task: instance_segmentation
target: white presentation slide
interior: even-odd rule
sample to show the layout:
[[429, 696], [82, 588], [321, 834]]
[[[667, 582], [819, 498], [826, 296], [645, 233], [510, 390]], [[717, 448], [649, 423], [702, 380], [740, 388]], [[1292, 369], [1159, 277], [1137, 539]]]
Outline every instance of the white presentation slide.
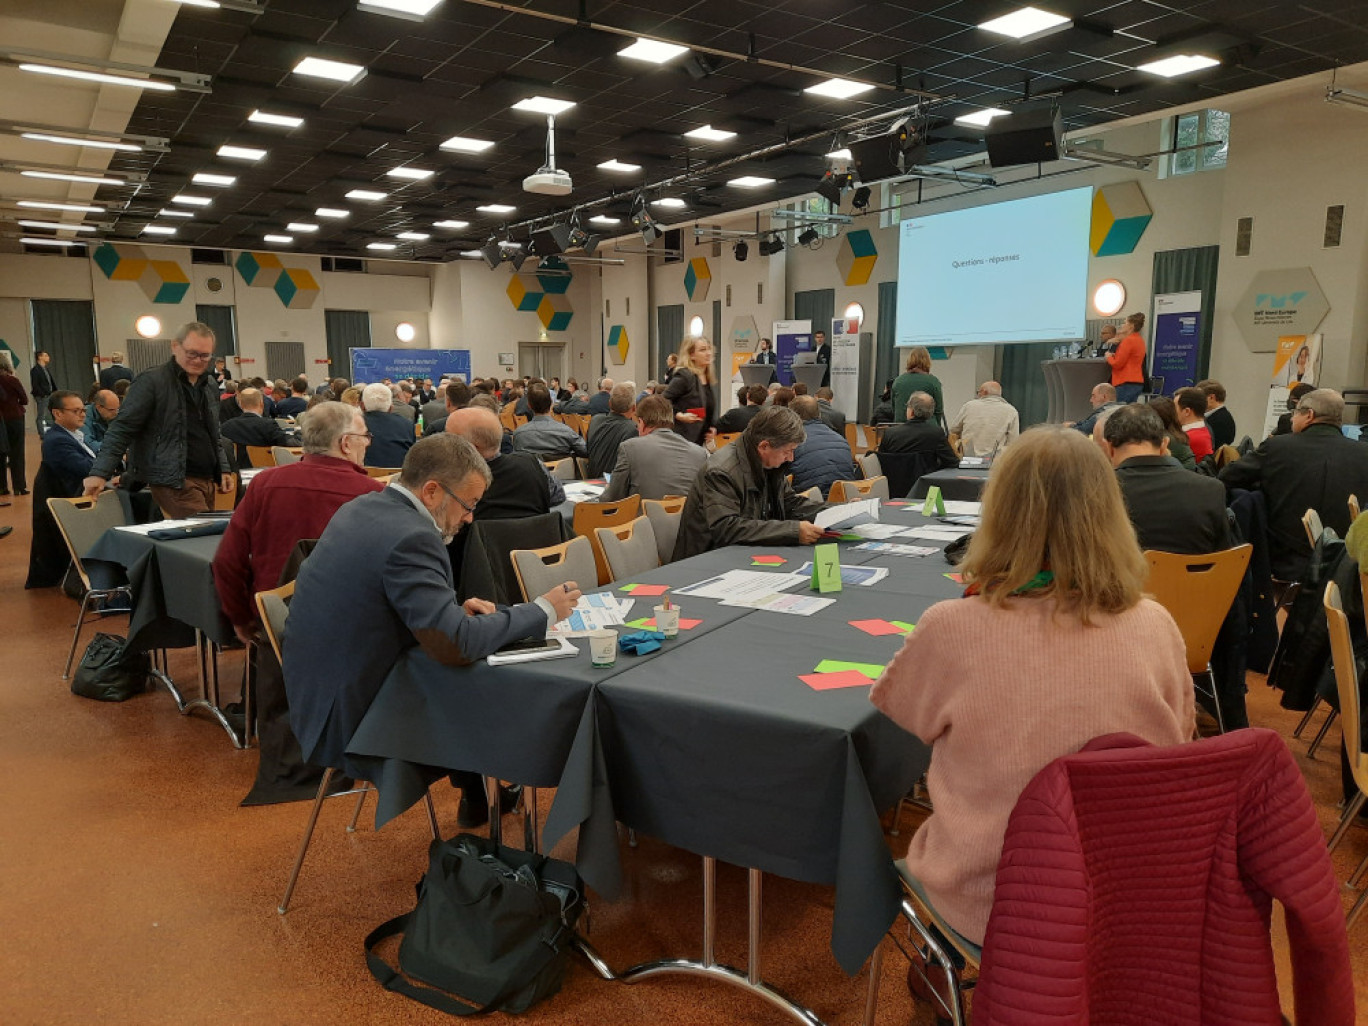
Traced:
[[896, 335], [896, 346], [943, 346], [1075, 340], [1085, 337], [1092, 188], [1083, 188], [908, 219], [901, 222]]

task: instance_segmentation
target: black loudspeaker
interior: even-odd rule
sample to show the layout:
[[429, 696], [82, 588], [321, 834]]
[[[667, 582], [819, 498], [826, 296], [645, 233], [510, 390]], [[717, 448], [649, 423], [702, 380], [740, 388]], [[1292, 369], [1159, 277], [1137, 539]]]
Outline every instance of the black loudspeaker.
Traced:
[[564, 224], [555, 224], [546, 228], [533, 231], [531, 240], [533, 252], [538, 256], [544, 257], [558, 254], [564, 252], [568, 248], [571, 230], [569, 226]]
[[1062, 124], [1058, 112], [1047, 108], [1015, 112], [1011, 116], [995, 118], [986, 127], [984, 137], [991, 167], [993, 168], [1059, 160], [1062, 136]]
[[861, 182], [867, 184], [902, 175], [903, 171], [898, 137], [892, 133], [863, 140], [853, 141], [847, 145], [852, 155], [851, 164], [855, 169]]

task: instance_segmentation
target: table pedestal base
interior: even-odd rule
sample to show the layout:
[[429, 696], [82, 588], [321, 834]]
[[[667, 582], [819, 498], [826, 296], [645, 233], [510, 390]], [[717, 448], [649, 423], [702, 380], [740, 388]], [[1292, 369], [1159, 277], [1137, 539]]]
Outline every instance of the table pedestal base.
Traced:
[[152, 665], [151, 676], [161, 683], [172, 696], [181, 715], [188, 715], [193, 709], [202, 708], [223, 728], [236, 748], [241, 749], [246, 747], [245, 739], [240, 737], [223, 712], [211, 698], [217, 698], [217, 667], [211, 652], [206, 661], [206, 647], [210, 645], [197, 630], [197, 657], [199, 661], [203, 697], [187, 701], [166, 669], [165, 649], [154, 650], [150, 655]]
[[748, 955], [746, 972], [717, 962], [714, 953], [716, 925], [716, 859], [705, 856], [703, 860], [704, 908], [703, 933], [703, 952], [701, 960], [673, 959], [645, 962], [616, 974], [584, 939], [576, 936], [576, 942], [595, 970], [606, 979], [631, 984], [656, 976], [669, 975], [699, 976], [730, 984], [755, 994], [807, 1026], [826, 1026], [814, 1013], [762, 981], [760, 962], [762, 871], [748, 867]]

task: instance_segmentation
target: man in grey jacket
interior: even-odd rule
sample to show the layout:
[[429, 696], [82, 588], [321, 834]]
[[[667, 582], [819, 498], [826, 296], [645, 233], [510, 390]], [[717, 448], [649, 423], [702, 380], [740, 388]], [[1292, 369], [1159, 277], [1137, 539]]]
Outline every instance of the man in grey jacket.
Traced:
[[217, 385], [209, 370], [216, 340], [212, 329], [200, 322], [188, 322], [177, 333], [171, 345], [171, 360], [139, 376], [129, 389], [116, 419], [108, 428], [99, 453], [83, 486], [86, 497], [95, 497], [116, 473], [122, 456], [129, 454], [129, 472], [148, 483], [153, 499], [168, 517], [182, 517], [212, 509], [215, 487], [226, 494], [234, 484], [219, 438]]
[[674, 412], [672, 404], [662, 396], [647, 396], [636, 405], [635, 420], [639, 437], [621, 442], [608, 485], [600, 497], [603, 502], [615, 501], [637, 493], [644, 499], [661, 499], [668, 495], [687, 495], [699, 471], [708, 460], [708, 451], [684, 438], [673, 430]]

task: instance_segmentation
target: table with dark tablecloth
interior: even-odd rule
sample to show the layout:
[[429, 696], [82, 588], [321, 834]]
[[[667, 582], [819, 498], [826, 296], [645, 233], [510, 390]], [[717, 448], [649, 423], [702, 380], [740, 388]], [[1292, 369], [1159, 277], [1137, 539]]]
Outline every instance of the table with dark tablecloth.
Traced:
[[918, 478], [908, 496], [911, 499], [924, 499], [930, 486], [939, 486], [944, 500], [980, 501], [989, 476], [989, 469], [965, 468], [953, 468], [933, 472]]

